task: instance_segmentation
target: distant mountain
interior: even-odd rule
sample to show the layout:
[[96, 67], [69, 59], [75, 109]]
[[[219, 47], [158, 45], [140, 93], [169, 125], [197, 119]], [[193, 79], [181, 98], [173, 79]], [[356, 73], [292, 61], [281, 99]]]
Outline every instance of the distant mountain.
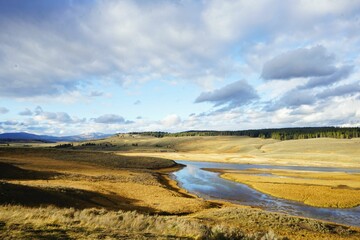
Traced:
[[115, 134], [111, 134], [95, 133], [85, 133], [87, 134], [83, 134], [77, 135], [64, 137], [62, 138], [70, 139], [66, 141], [81, 141], [90, 140], [101, 139], [109, 137]]
[[70, 136], [63, 136], [61, 137], [45, 135], [39, 135], [23, 132], [16, 132], [14, 133], [6, 133], [0, 134], [0, 141], [4, 142], [9, 141], [13, 142], [16, 141], [26, 141], [26, 142], [30, 141], [51, 142], [72, 141], [84, 141], [89, 140], [100, 139], [108, 137], [112, 135], [113, 134], [92, 133], [78, 135]]

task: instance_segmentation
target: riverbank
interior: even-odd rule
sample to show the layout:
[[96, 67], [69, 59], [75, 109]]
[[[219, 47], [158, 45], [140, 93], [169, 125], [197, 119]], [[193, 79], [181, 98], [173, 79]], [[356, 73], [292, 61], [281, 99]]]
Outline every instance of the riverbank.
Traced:
[[319, 207], [338, 208], [350, 208], [360, 206], [360, 173], [328, 172], [305, 171], [285, 170], [263, 169], [252, 169], [239, 171], [225, 170], [218, 169], [213, 171], [219, 172], [221, 177], [225, 179], [238, 182], [243, 183], [259, 191], [275, 197], [301, 202], [311, 206]]
[[[187, 167], [173, 173], [175, 179], [180, 183], [181, 187], [206, 199], [225, 199], [228, 201], [243, 205], [261, 208], [267, 211], [280, 212], [303, 217], [308, 217], [360, 227], [360, 207], [341, 209], [343, 208], [333, 208], [315, 207], [304, 204], [300, 202], [288, 200], [282, 198], [274, 197], [268, 194], [263, 193], [250, 187], [245, 184], [227, 180], [220, 177], [218, 172], [225, 171], [225, 172], [252, 171], [258, 167], [261, 171], [276, 171], [285, 172], [290, 170], [301, 171], [308, 171], [313, 172], [314, 167], [276, 166], [237, 164], [229, 164], [205, 162], [185, 161], [176, 161], [179, 163], [188, 165]], [[315, 168], [319, 171], [325, 171], [323, 176], [330, 175], [326, 171], [336, 174], [339, 169], [329, 168]], [[343, 169], [343, 171], [348, 171], [351, 173], [356, 173], [355, 169]], [[258, 173], [262, 176], [269, 176], [269, 173]], [[326, 182], [332, 183], [328, 180], [323, 180]], [[353, 199], [344, 199], [347, 201]], [[356, 181], [354, 184], [358, 184]]]

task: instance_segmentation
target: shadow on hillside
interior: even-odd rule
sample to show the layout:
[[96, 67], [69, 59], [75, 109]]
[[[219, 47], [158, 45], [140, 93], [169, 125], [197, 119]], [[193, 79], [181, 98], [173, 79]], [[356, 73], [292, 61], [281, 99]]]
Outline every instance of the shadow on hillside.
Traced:
[[70, 188], [57, 188], [35, 187], [5, 182], [0, 182], [0, 204], [5, 204], [29, 206], [33, 207], [53, 205], [59, 207], [72, 207], [78, 209], [92, 208], [96, 207], [105, 208], [111, 210], [135, 210], [139, 212], [145, 212], [150, 213], [155, 212], [155, 209], [135, 205], [137, 201], [132, 199], [122, 197], [115, 195], [103, 194], [95, 192]]
[[153, 157], [129, 156], [119, 155], [112, 153], [93, 151], [81, 151], [64, 149], [46, 148], [32, 148], [0, 147], [0, 157], [4, 159], [9, 158], [21, 159], [24, 160], [36, 158], [45, 158], [63, 161], [97, 165], [102, 167], [120, 169], [124, 168], [143, 169], [159, 169], [173, 167], [178, 165], [172, 160]]
[[0, 204], [5, 204], [29, 206], [34, 207], [52, 205], [60, 207], [71, 207], [79, 209], [98, 207], [114, 210], [135, 210], [141, 212], [154, 213], [155, 209], [146, 207], [136, 206], [137, 200], [126, 198], [113, 194], [104, 194], [96, 192], [71, 188], [61, 187], [37, 187], [11, 183], [7, 182], [7, 180], [50, 180], [58, 176], [67, 176], [64, 174], [47, 171], [39, 171], [23, 169], [17, 166], [8, 163], [0, 162]]
[[53, 178], [57, 176], [64, 175], [56, 172], [44, 171], [39, 171], [23, 169], [14, 165], [8, 163], [0, 162], [0, 179], [13, 180], [48, 180]]

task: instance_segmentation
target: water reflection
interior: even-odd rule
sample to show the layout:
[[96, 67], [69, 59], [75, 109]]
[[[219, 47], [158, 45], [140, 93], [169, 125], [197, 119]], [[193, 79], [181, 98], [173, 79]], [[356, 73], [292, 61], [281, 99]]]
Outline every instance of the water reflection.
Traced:
[[360, 207], [345, 209], [323, 208], [308, 206], [301, 203], [281, 199], [270, 196], [257, 191], [243, 184], [230, 181], [220, 178], [218, 173], [207, 171], [201, 168], [236, 169], [262, 168], [281, 169], [307, 170], [312, 171], [327, 171], [360, 172], [355, 169], [331, 168], [311, 167], [289, 166], [256, 165], [248, 164], [229, 164], [205, 162], [177, 161], [179, 163], [186, 165], [186, 167], [174, 173], [173, 176], [184, 189], [206, 199], [222, 199], [245, 205], [256, 206], [267, 210], [285, 213], [300, 216], [315, 218], [349, 225], [360, 226]]

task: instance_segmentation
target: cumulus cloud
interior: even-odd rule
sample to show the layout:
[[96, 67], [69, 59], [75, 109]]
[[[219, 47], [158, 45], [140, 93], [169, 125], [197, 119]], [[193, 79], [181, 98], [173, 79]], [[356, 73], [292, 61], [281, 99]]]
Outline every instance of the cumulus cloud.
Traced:
[[1, 31], [0, 36], [0, 62], [3, 66], [0, 70], [0, 80], [8, 83], [0, 85], [0, 92], [2, 96], [13, 97], [29, 97], [41, 95], [54, 95], [76, 90], [93, 81], [107, 81], [111, 80], [122, 84], [133, 81], [145, 81], [155, 79], [168, 79], [168, 75], [173, 80], [180, 80], [189, 79], [195, 82], [200, 82], [204, 79], [219, 79], [224, 76], [230, 64], [224, 60], [219, 61], [222, 48], [218, 45], [220, 41], [207, 34], [201, 23], [201, 17], [194, 9], [201, 6], [197, 3], [178, 4], [170, 2], [157, 1], [147, 4], [141, 4], [135, 1], [96, 1], [83, 8], [70, 6], [60, 19], [58, 16], [46, 15], [46, 23], [35, 18], [30, 21], [17, 17], [17, 21], [4, 17], [0, 22]]
[[26, 109], [20, 112], [19, 111], [19, 115], [24, 116], [32, 116], [33, 114], [33, 113], [30, 109], [26, 108]]
[[[144, 111], [143, 117], [132, 124], [124, 124], [126, 116], [100, 117], [84, 121], [68, 114], [66, 109], [44, 110], [40, 107], [30, 110], [33, 122], [22, 122], [39, 131], [60, 132], [66, 128], [68, 133], [92, 129], [98, 131], [120, 131], [144, 129], [152, 130], [167, 129], [211, 128], [216, 129], [298, 126], [302, 124], [341, 123], [341, 118], [348, 118], [352, 125], [358, 121], [350, 115], [356, 111], [359, 118], [359, 98], [356, 94], [357, 85], [348, 85], [359, 77], [360, 49], [359, 25], [360, 1], [346, 0], [339, 1], [321, 0], [315, 2], [310, 0], [296, 0], [287, 2], [276, 0], [245, 1], [241, 0], [179, 1], [90, 1], [55, 3], [40, 1], [30, 5], [17, 0], [10, 3], [0, 2], [0, 97], [4, 99], [31, 97], [36, 103], [71, 95], [75, 103], [89, 97], [107, 96], [108, 92], [106, 88], [116, 83], [127, 88], [152, 80], [160, 82], [166, 81], [199, 84], [202, 89], [195, 102], [207, 102], [222, 109], [216, 109], [209, 115], [200, 103], [183, 116], [191, 112], [197, 113], [186, 118], [178, 115], [159, 119]], [[235, 79], [247, 79], [248, 83], [239, 83], [210, 91], [215, 83]], [[96, 120], [119, 122], [119, 124], [98, 124]], [[324, 114], [322, 110], [324, 102], [329, 102]], [[254, 108], [239, 107], [251, 103]], [[341, 107], [347, 110], [342, 117]], [[194, 97], [194, 92], [189, 91], [188, 96]], [[83, 107], [82, 103], [71, 108]], [[115, 95], [120, 92], [108, 91]], [[134, 102], [130, 100], [128, 104], [132, 106]], [[6, 7], [13, 4], [12, 10]], [[14, 108], [6, 103], [9, 109]], [[226, 126], [223, 120], [226, 115]]]
[[26, 109], [18, 114], [25, 116], [33, 116], [33, 118], [28, 119], [30, 125], [33, 124], [41, 122], [55, 123], [66, 124], [73, 124], [83, 122], [87, 119], [80, 119], [72, 117], [67, 113], [65, 112], [54, 112], [44, 111], [42, 107], [41, 106], [37, 106], [33, 111]]
[[47, 121], [59, 123], [65, 123], [69, 124], [70, 123], [74, 123], [80, 121], [84, 121], [82, 120], [76, 120], [71, 117], [68, 113], [64, 112], [42, 112], [42, 113], [35, 116], [34, 119], [38, 121]]
[[305, 110], [309, 114], [316, 112], [314, 109], [320, 105], [316, 104], [321, 100], [327, 99], [333, 97], [340, 97], [343, 99], [348, 96], [356, 95], [360, 93], [360, 82], [354, 82], [352, 83], [344, 84], [333, 87], [329, 87], [323, 90], [319, 91], [312, 91], [308, 89], [298, 88], [289, 91], [284, 94], [278, 99], [271, 101], [265, 105], [264, 110], [269, 111], [275, 111], [284, 108], [288, 108], [293, 109], [292, 114], [304, 113]]
[[104, 93], [100, 91], [91, 91], [89, 95], [91, 97], [99, 97], [104, 95]]
[[178, 115], [174, 114], [173, 114], [166, 116], [161, 122], [161, 124], [167, 127], [173, 127], [179, 124], [180, 122], [181, 124], [181, 119]]
[[44, 112], [41, 106], [37, 106], [34, 110], [34, 114], [37, 115], [39, 115], [43, 113]]
[[8, 109], [4, 107], [0, 107], [0, 114], [5, 114], [9, 112], [9, 110]]
[[69, 114], [68, 114], [64, 112], [56, 112], [58, 113], [50, 112], [44, 112], [42, 115], [43, 118], [47, 120], [52, 120], [58, 122], [65, 123], [69, 123], [73, 122], [73, 121]]
[[17, 121], [13, 120], [10, 120], [6, 121], [0, 122], [1, 125], [5, 125], [10, 126], [18, 125], [21, 124]]
[[129, 124], [134, 122], [127, 120], [126, 120], [121, 116], [114, 114], [106, 114], [92, 119], [95, 123], [112, 124]]
[[317, 100], [316, 96], [311, 92], [307, 90], [300, 90], [296, 89], [290, 91], [286, 93], [279, 99], [272, 102], [265, 107], [264, 110], [269, 111], [275, 111], [282, 108], [296, 108], [305, 105], [310, 105], [314, 104]]
[[244, 80], [240, 80], [227, 85], [221, 88], [211, 91], [207, 92], [203, 92], [196, 98], [195, 103], [208, 102], [212, 103], [216, 106], [220, 106], [226, 104], [231, 108], [239, 107], [247, 104], [258, 97], [258, 96], [254, 88], [245, 81]]
[[303, 88], [305, 89], [318, 87], [331, 85], [343, 79], [346, 79], [352, 72], [354, 68], [354, 66], [350, 65], [346, 65], [336, 69], [336, 71], [332, 74], [327, 76], [317, 77], [310, 78], [308, 82], [299, 88]]
[[360, 82], [355, 82], [357, 83], [353, 83], [341, 85], [336, 87], [327, 89], [317, 94], [317, 97], [322, 99], [335, 96], [344, 96], [358, 94], [360, 93]]
[[310, 48], [304, 48], [298, 49], [284, 53], [275, 57], [268, 61], [264, 64], [262, 72], [261, 77], [266, 80], [280, 79], [284, 80], [299, 77], [314, 77], [327, 76], [333, 74], [336, 70], [334, 63], [334, 56], [327, 53], [325, 47], [321, 46], [317, 46]]
[[[123, 84], [134, 81], [163, 80], [180, 81], [185, 80], [209, 86], [208, 82], [224, 79], [228, 73], [237, 67], [229, 50], [240, 43], [250, 44], [252, 37], [265, 32], [271, 32], [270, 36], [279, 36], [289, 29], [302, 37], [318, 34], [321, 29], [329, 30], [324, 19], [341, 19], [344, 23], [335, 30], [341, 35], [343, 31], [351, 32], [348, 25], [359, 10], [360, 5], [354, 1], [343, 1], [339, 2], [323, 1], [316, 8], [312, 7], [315, 3], [307, 1], [294, 1], [287, 3], [270, 0], [256, 2], [236, 1], [220, 1], [214, 0], [205, 3], [194, 1], [155, 1], [145, 4], [141, 1], [82, 1], [69, 4], [47, 3], [41, 0], [36, 6], [13, 7], [19, 4], [3, 4], [0, 25], [1, 30], [0, 37], [0, 81], [8, 84], [0, 84], [0, 95], [10, 97], [32, 97], [42, 95], [54, 95], [76, 90], [96, 81], [113, 81]], [[264, 65], [263, 78], [268, 79], [308, 75], [319, 76], [332, 71], [331, 57], [319, 47], [282, 54]], [[286, 60], [290, 60], [291, 66], [287, 72], [279, 69]], [[303, 60], [296, 61], [296, 56], [300, 59], [311, 58], [308, 63]], [[38, 14], [39, 8], [43, 12], [41, 20]], [[319, 60], [325, 66], [319, 68]], [[310, 68], [313, 62], [317, 67]], [[287, 21], [283, 22], [285, 13]], [[6, 10], [9, 5], [14, 6]], [[300, 65], [300, 70], [295, 65]]]

